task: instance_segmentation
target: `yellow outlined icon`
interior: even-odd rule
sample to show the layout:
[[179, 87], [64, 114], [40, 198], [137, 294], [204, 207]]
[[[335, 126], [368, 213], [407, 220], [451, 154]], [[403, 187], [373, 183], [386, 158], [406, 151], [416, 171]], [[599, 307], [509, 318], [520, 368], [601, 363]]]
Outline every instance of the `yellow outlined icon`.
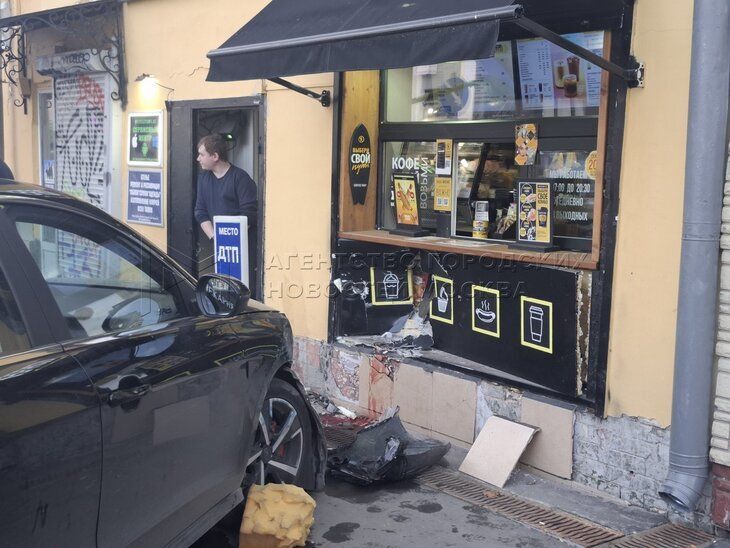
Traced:
[[[413, 303], [413, 293], [412, 272], [409, 268], [407, 271], [407, 294], [408, 298], [404, 300], [398, 300], [401, 290], [402, 280], [397, 274], [389, 270], [383, 270], [383, 279], [376, 281], [375, 277], [376, 267], [370, 267], [370, 287], [371, 303], [375, 306], [404, 305]], [[386, 299], [377, 299], [380, 294]]]
[[[453, 325], [454, 321], [454, 301], [453, 280], [434, 275], [432, 277], [434, 285], [434, 294], [431, 299], [430, 306], [430, 318], [437, 321]], [[434, 311], [434, 303], [436, 303], [436, 307]]]
[[[500, 292], [496, 289], [486, 287], [482, 286], [472, 285], [471, 318], [471, 323], [473, 331], [488, 335], [496, 338], [500, 338], [500, 328], [501, 324], [500, 307]], [[495, 329], [490, 329], [485, 326], [492, 325]], [[478, 295], [480, 293], [484, 294], [482, 296]]]
[[546, 301], [524, 296], [521, 296], [520, 305], [520, 336], [522, 345], [544, 352], [553, 354], [553, 303]]

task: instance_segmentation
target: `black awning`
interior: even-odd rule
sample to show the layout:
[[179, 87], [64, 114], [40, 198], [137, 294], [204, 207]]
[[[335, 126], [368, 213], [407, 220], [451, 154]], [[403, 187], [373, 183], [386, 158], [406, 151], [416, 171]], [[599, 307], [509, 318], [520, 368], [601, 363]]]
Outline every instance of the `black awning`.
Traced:
[[408, 67], [442, 62], [492, 57], [497, 39], [500, 20], [514, 18], [521, 8], [513, 5], [513, 0], [273, 0], [264, 9], [219, 48], [210, 52], [211, 64], [208, 81], [223, 81], [256, 79], [315, 73]]

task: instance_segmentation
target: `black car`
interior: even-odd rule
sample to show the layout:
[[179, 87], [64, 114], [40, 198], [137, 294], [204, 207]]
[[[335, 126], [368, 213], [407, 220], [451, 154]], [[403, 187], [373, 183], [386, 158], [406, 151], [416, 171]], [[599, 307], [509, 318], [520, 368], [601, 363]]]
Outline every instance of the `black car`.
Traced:
[[189, 545], [243, 500], [246, 487], [253, 482], [292, 482], [308, 489], [320, 489], [324, 483], [325, 447], [321, 427], [306, 398], [303, 387], [292, 372], [292, 334], [286, 316], [250, 299], [245, 284], [215, 274], [195, 280], [135, 232], [95, 207], [68, 196], [32, 185], [1, 183], [0, 188], [0, 546], [146, 546]]

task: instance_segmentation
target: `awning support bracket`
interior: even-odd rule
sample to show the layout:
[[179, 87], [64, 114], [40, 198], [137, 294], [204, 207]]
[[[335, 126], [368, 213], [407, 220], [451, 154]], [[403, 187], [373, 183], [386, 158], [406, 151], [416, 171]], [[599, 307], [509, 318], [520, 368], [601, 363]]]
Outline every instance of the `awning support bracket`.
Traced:
[[269, 78], [270, 81], [296, 92], [307, 96], [318, 101], [325, 108], [331, 106], [331, 95], [329, 90], [323, 90], [320, 94], [308, 89], [297, 85], [293, 83], [278, 77], [275, 78]]
[[612, 74], [617, 76], [625, 80], [629, 88], [644, 87], [644, 64], [632, 57], [631, 60], [632, 68], [624, 68], [572, 42], [526, 17], [519, 15], [510, 21], [529, 31], [535, 35], [545, 39], [554, 44], [582, 58]]

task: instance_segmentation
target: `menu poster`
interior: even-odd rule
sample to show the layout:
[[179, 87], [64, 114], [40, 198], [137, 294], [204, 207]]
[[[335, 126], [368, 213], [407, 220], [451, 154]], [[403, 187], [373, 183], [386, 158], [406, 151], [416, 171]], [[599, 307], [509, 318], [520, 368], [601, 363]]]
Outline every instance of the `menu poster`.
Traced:
[[538, 247], [551, 247], [552, 241], [552, 218], [553, 214], [551, 197], [552, 193], [551, 182], [546, 180], [518, 181], [518, 220], [517, 243], [534, 245]]
[[419, 226], [418, 213], [418, 205], [416, 195], [416, 175], [409, 173], [394, 173], [392, 177], [395, 194], [396, 220], [398, 225]]
[[[601, 69], [581, 58], [543, 39], [536, 38], [517, 41], [517, 48], [522, 108], [528, 110], [598, 107], [600, 102], [601, 84]], [[562, 35], [566, 39], [599, 55], [603, 55], [603, 31], [586, 32]]]
[[538, 146], [538, 141], [537, 128], [536, 124], [524, 124], [516, 126], [515, 135], [515, 163], [521, 166], [530, 165], [534, 165]]
[[482, 119], [491, 117], [496, 113], [511, 115], [515, 112], [515, 98], [512, 43], [508, 40], [496, 43], [494, 57], [462, 62], [462, 77], [465, 81], [470, 83], [470, 87], [473, 91], [470, 95], [466, 105], [459, 113], [459, 119]]
[[452, 179], [449, 177], [436, 177], [435, 181], [434, 204], [434, 210], [437, 211], [450, 212], [452, 209]]

